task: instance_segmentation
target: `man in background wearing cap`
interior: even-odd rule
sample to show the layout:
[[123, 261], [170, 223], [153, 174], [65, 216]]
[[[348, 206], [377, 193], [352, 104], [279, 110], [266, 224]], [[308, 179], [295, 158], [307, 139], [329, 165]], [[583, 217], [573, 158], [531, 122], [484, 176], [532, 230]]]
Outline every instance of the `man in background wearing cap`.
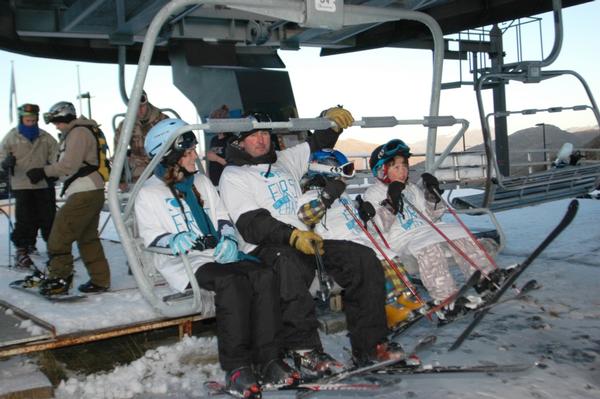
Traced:
[[[137, 117], [129, 144], [128, 156], [127, 160], [129, 168], [131, 182], [126, 175], [122, 177], [120, 188], [126, 191], [128, 184], [136, 182], [143, 171], [150, 161], [144, 149], [144, 141], [149, 130], [162, 120], [169, 118], [156, 107], [149, 102], [145, 90], [141, 96], [138, 110]], [[119, 141], [121, 132], [123, 125], [123, 120], [116, 129], [114, 139], [114, 147], [115, 151]]]
[[43, 239], [47, 242], [49, 237], [56, 210], [54, 183], [45, 178], [32, 184], [25, 174], [29, 169], [42, 167], [56, 160], [58, 149], [58, 143], [50, 134], [38, 127], [39, 113], [39, 106], [34, 104], [23, 104], [18, 109], [19, 122], [17, 127], [10, 130], [0, 145], [0, 158], [2, 168], [9, 174], [12, 194], [16, 201], [15, 224], [11, 239], [17, 249], [16, 254], [16, 267], [29, 270], [33, 264], [29, 254], [36, 250], [36, 238], [38, 229], [41, 229]]
[[[218, 132], [210, 141], [209, 148], [206, 153], [206, 157], [208, 161], [208, 175], [213, 185], [218, 186], [220, 177], [224, 168], [227, 163], [225, 157], [225, 152], [227, 144], [233, 138], [233, 133], [227, 132]], [[210, 119], [226, 119], [230, 117], [230, 111], [226, 104], [221, 106], [221, 107], [213, 111], [210, 116]]]

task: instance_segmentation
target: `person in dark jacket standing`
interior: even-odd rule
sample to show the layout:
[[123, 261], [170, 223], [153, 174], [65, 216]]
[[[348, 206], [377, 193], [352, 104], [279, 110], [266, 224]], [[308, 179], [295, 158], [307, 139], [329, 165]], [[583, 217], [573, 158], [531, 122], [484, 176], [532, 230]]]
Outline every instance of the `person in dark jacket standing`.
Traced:
[[[208, 162], [208, 175], [213, 185], [218, 186], [221, 174], [227, 163], [225, 157], [225, 152], [227, 144], [232, 138], [233, 134], [229, 132], [218, 132], [210, 141], [209, 148], [206, 153], [206, 158]], [[210, 118], [213, 119], [225, 119], [229, 118], [229, 109], [227, 105], [223, 105], [211, 113]]]
[[[247, 245], [244, 249], [274, 268], [280, 280], [283, 321], [282, 342], [293, 358], [296, 366], [306, 373], [320, 375], [332, 373], [342, 368], [341, 364], [324, 352], [318, 335], [314, 301], [308, 289], [315, 275], [315, 252], [322, 254], [327, 271], [344, 290], [344, 307], [355, 362], [362, 365], [374, 361], [403, 357], [404, 353], [397, 345], [386, 341], [387, 329], [384, 307], [385, 300], [384, 275], [377, 258], [371, 249], [351, 242], [334, 240], [324, 240], [301, 223], [296, 216], [301, 189], [299, 182], [307, 170], [310, 153], [320, 149], [333, 147], [342, 129], [351, 125], [354, 120], [351, 113], [339, 106], [324, 111], [321, 115], [337, 123], [337, 128], [316, 132], [305, 142], [281, 151], [274, 151], [269, 130], [255, 130], [242, 133], [227, 146], [227, 165], [221, 177], [219, 188], [226, 207]], [[259, 122], [271, 122], [269, 115], [255, 113], [247, 116]]]
[[8, 132], [0, 145], [0, 156], [2, 168], [10, 175], [11, 189], [16, 202], [15, 226], [11, 239], [16, 248], [16, 267], [22, 269], [29, 269], [34, 265], [29, 254], [36, 250], [36, 237], [39, 228], [43, 238], [47, 243], [56, 211], [55, 191], [53, 182], [47, 179], [43, 179], [35, 183], [30, 182], [26, 175], [26, 171], [32, 168], [40, 168], [56, 160], [58, 149], [58, 143], [49, 133], [39, 128], [38, 124], [39, 116], [39, 105], [26, 103], [18, 107], [19, 125]]

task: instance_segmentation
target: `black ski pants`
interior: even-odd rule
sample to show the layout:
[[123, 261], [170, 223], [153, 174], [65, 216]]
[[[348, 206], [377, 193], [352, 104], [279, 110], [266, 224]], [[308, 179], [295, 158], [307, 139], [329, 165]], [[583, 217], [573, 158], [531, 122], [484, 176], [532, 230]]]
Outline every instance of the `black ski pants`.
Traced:
[[212, 262], [202, 265], [195, 273], [199, 286], [204, 289], [215, 292], [216, 315], [219, 358], [222, 368], [226, 371], [254, 364], [261, 364], [278, 357], [281, 353], [277, 340], [277, 335], [281, 327], [281, 315], [278, 288], [273, 272], [261, 263], [241, 261], [232, 263], [222, 264]]
[[36, 243], [37, 229], [41, 229], [43, 239], [47, 242], [52, 226], [56, 211], [55, 189], [52, 187], [44, 189], [33, 189], [15, 190], [11, 192], [15, 200], [15, 226], [11, 238], [15, 246], [19, 248], [25, 248]]
[[[346, 316], [351, 345], [355, 355], [360, 356], [373, 353], [376, 344], [384, 340], [388, 333], [385, 315], [385, 278], [379, 260], [370, 248], [349, 241], [335, 240], [324, 240], [324, 251], [323, 260], [328, 273], [343, 289], [344, 312]], [[264, 245], [256, 248], [252, 253], [268, 265], [272, 266], [279, 279], [283, 322], [281, 338], [284, 350], [322, 348], [317, 330], [318, 324], [315, 311], [315, 302], [308, 290], [315, 275], [316, 261], [314, 256], [305, 255], [287, 245]]]

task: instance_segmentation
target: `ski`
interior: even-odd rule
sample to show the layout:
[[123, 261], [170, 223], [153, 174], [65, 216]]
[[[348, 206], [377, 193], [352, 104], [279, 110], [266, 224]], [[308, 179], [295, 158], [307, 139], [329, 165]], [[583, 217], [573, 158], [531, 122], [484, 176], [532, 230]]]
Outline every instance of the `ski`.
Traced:
[[459, 288], [456, 292], [447, 299], [438, 305], [431, 308], [421, 313], [419, 313], [414, 317], [406, 322], [393, 328], [390, 334], [390, 339], [393, 339], [407, 330], [414, 325], [424, 317], [430, 316], [437, 311], [453, 302], [457, 299], [462, 296], [470, 289], [478, 283], [481, 277], [481, 272], [477, 269], [469, 278], [464, 285]]
[[449, 349], [449, 351], [455, 350], [461, 346], [464, 341], [481, 321], [491, 308], [489, 305], [495, 304], [512, 285], [516, 280], [553, 240], [561, 234], [569, 225], [577, 214], [579, 204], [577, 200], [572, 200], [569, 205], [565, 214], [559, 223], [548, 235], [535, 250], [531, 253], [527, 259], [518, 265], [497, 290], [492, 295], [490, 299], [486, 302], [486, 306], [480, 310], [476, 311], [474, 318], [464, 331], [456, 339]]
[[17, 280], [10, 283], [9, 282], [9, 286], [14, 289], [30, 294], [51, 302], [72, 302], [81, 300], [86, 298], [88, 296], [81, 294], [63, 294], [59, 295], [45, 296], [39, 293], [38, 287], [29, 287], [25, 286], [26, 280]]
[[532, 365], [524, 363], [519, 363], [517, 364], [493, 364], [471, 365], [450, 365], [446, 366], [440, 365], [424, 365], [412, 368], [410, 367], [390, 367], [376, 371], [375, 374], [380, 375], [402, 375], [425, 374], [463, 373], [498, 373], [521, 372], [530, 369]]
[[401, 359], [392, 359], [375, 363], [360, 367], [349, 368], [338, 373], [313, 381], [317, 383], [334, 383], [356, 376], [371, 373], [377, 370], [396, 365], [403, 365], [407, 367], [414, 367], [421, 364], [420, 360], [416, 354], [432, 346], [436, 342], [437, 337], [433, 335], [430, 335], [420, 339], [413, 349], [410, 354]]
[[[261, 393], [282, 391], [309, 392], [337, 391], [354, 392], [376, 391], [383, 387], [377, 383], [322, 383], [314, 382], [312, 383], [302, 383], [290, 386], [270, 385], [265, 385], [261, 387]], [[216, 381], [209, 381], [204, 383], [204, 385], [208, 392], [208, 396], [215, 396], [226, 395], [234, 397], [239, 397], [239, 394], [230, 391], [226, 389], [224, 384]]]

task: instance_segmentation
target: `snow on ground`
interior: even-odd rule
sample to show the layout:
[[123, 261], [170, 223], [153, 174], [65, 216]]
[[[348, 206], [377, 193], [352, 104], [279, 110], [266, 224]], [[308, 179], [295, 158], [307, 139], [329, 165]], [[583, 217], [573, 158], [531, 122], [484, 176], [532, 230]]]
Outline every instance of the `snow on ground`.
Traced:
[[[0, 285], [0, 299], [12, 304], [52, 324], [59, 335], [85, 330], [91, 330], [155, 319], [161, 317], [144, 299], [136, 287], [135, 279], [128, 272], [125, 255], [120, 244], [112, 241], [118, 238], [110, 220], [102, 235], [102, 244], [110, 265], [111, 275], [111, 292], [100, 295], [90, 295], [83, 301], [64, 303], [51, 302], [27, 293], [10, 288], [7, 284], [12, 281], [24, 278], [28, 274], [6, 266], [15, 262], [9, 258], [7, 219], [0, 214], [0, 280], [7, 283]], [[76, 260], [75, 265], [75, 278], [71, 292], [76, 293], [78, 285], [90, 280], [81, 260]], [[47, 259], [45, 242], [38, 237], [37, 247], [40, 254], [31, 257], [38, 268], [44, 270]], [[108, 216], [108, 213], [103, 213], [100, 226]], [[78, 258], [77, 246], [73, 245], [74, 256]], [[166, 294], [172, 292], [166, 288], [158, 288]], [[10, 253], [14, 257], [14, 247]], [[27, 329], [27, 323], [24, 323], [23, 328]]]
[[[596, 200], [580, 200], [580, 211], [574, 222], [538, 259], [517, 281], [522, 284], [533, 277], [543, 286], [523, 300], [500, 304], [490, 312], [468, 340], [456, 352], [446, 352], [449, 346], [467, 324], [468, 318], [438, 329], [424, 320], [397, 339], [408, 349], [421, 337], [431, 334], [438, 336], [437, 344], [420, 354], [424, 364], [467, 365], [494, 363], [526, 363], [533, 366], [524, 372], [496, 374], [458, 374], [401, 376], [391, 387], [367, 396], [382, 398], [593, 398], [600, 398], [600, 296], [597, 285], [600, 280], [600, 226], [600, 202]], [[148, 351], [142, 358], [108, 372], [70, 378], [59, 385], [55, 391], [56, 398], [198, 398], [208, 396], [203, 384], [207, 380], [222, 380], [223, 374], [216, 361], [216, 339], [191, 337], [175, 344]], [[523, 260], [558, 222], [566, 210], [569, 200], [564, 200], [536, 206], [502, 212], [497, 215], [508, 239], [506, 249], [496, 260], [503, 267]], [[348, 339], [341, 333], [322, 337], [326, 350], [336, 357], [348, 362]], [[111, 303], [101, 295], [97, 299], [109, 308], [110, 318], [120, 317], [121, 312], [130, 319], [130, 303]], [[487, 224], [483, 218], [464, 217], [470, 226], [481, 228]], [[349, 393], [320, 393], [315, 397], [349, 397]], [[2, 255], [7, 244], [6, 233], [0, 233]], [[61, 311], [69, 316], [69, 305], [61, 305]], [[268, 393], [267, 397], [287, 397], [291, 395]], [[110, 247], [111, 266], [117, 249]], [[9, 281], [3, 267], [1, 281]], [[545, 368], [533, 367], [535, 362], [543, 364]], [[109, 316], [101, 314], [93, 317], [100, 319]], [[83, 271], [77, 274], [83, 282]], [[28, 360], [22, 360], [24, 368]]]

